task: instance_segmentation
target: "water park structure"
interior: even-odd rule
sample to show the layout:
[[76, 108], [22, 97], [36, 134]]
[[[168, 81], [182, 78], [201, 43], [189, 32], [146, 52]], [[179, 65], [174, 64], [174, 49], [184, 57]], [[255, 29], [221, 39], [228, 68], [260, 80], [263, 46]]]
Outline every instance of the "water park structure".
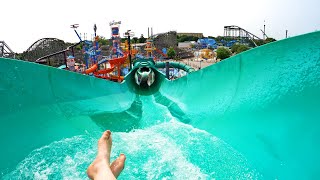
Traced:
[[[79, 39], [79, 43], [77, 43], [57, 52], [47, 55], [41, 57], [35, 60], [38, 63], [45, 63], [48, 58], [55, 56], [64, 57], [64, 63], [58, 68], [63, 69], [69, 69], [68, 64], [69, 60], [75, 61], [75, 55], [74, 48], [79, 45], [82, 45], [82, 52], [85, 63], [85, 68], [83, 68], [84, 64], [75, 63], [75, 68], [71, 67], [82, 73], [104, 79], [120, 82], [124, 80], [124, 77], [132, 67], [131, 58], [134, 60], [144, 59], [152, 64], [156, 63], [153, 61], [162, 61], [165, 57], [167, 59], [166, 48], [159, 49], [154, 46], [152, 34], [148, 39], [142, 52], [139, 52], [130, 42], [130, 38], [123, 43], [121, 43], [120, 33], [119, 29], [121, 22], [116, 22], [114, 21], [110, 23], [111, 33], [111, 40], [112, 44], [109, 55], [103, 55], [99, 43], [99, 37], [96, 33], [97, 27], [98, 26], [94, 25], [94, 41], [82, 40], [76, 29], [80, 26], [76, 24], [71, 25]], [[171, 62], [166, 64], [168, 68], [163, 67], [163, 63], [159, 63], [161, 68], [168, 71], [173, 72], [174, 68], [188, 71], [185, 72], [190, 72], [191, 67], [182, 64], [184, 63], [177, 63]], [[49, 41], [60, 41], [55, 39]], [[38, 42], [33, 44], [39, 44]]]
[[[121, 22], [117, 22], [113, 21], [114, 22], [110, 22], [111, 32], [112, 48], [109, 57], [102, 57], [98, 42], [99, 38], [96, 33], [97, 27], [98, 26], [94, 25], [95, 37], [93, 43], [87, 42], [84, 43], [88, 46], [84, 46], [84, 50], [86, 65], [87, 69], [83, 72], [86, 74], [92, 74], [96, 77], [105, 79], [114, 80], [120, 82], [123, 80], [123, 76], [121, 76], [121, 67], [125, 62], [128, 56], [126, 52], [122, 52], [120, 48], [120, 38], [119, 29]], [[112, 74], [110, 73], [116, 71], [117, 75]], [[108, 68], [107, 63], [109, 66]]]
[[[115, 159], [119, 153], [125, 153], [128, 160], [125, 168], [119, 178], [128, 179], [270, 179], [315, 179], [319, 178], [320, 146], [318, 139], [320, 132], [320, 100], [320, 55], [319, 50], [320, 42], [314, 40], [320, 38], [320, 32], [315, 32], [267, 44], [236, 55], [195, 72], [191, 67], [179, 62], [155, 61], [152, 56], [142, 57], [137, 55], [127, 73], [121, 78], [119, 65], [123, 65], [130, 53], [128, 41], [128, 51], [122, 49], [118, 37], [119, 33], [118, 23], [111, 24], [113, 44], [110, 55], [105, 57], [99, 53], [97, 39], [83, 49], [87, 58], [85, 73], [78, 73], [30, 62], [7, 58], [0, 58], [0, 97], [2, 101], [0, 111], [0, 141], [3, 145], [0, 154], [0, 179], [82, 179], [87, 178], [85, 171], [96, 155], [97, 139], [106, 128], [113, 132], [113, 149], [111, 157]], [[168, 70], [164, 74], [158, 69], [172, 67], [182, 69], [189, 73], [178, 79], [172, 80], [167, 76]], [[60, 54], [72, 55], [69, 50], [61, 50]]]

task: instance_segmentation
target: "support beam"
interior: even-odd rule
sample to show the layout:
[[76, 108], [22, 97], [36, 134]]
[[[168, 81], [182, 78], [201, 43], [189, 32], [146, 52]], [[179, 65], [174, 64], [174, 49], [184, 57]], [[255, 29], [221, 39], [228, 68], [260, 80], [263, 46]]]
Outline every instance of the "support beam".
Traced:
[[0, 41], [0, 57], [4, 57], [15, 58], [15, 54], [11, 49], [4, 41]]

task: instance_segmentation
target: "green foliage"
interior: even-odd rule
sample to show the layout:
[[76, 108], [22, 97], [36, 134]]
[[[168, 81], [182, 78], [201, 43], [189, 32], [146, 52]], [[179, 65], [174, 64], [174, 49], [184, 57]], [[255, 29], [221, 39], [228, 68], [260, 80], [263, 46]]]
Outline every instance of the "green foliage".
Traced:
[[232, 53], [236, 53], [238, 48], [239, 48], [240, 44], [236, 43], [232, 45], [231, 50]]
[[237, 50], [236, 52], [237, 54], [245, 51], [249, 50], [249, 47], [245, 45], [240, 45]]
[[181, 35], [183, 36], [177, 36], [177, 41], [179, 42], [192, 41], [196, 41], [200, 38], [193, 36]]
[[23, 54], [21, 53], [15, 53], [15, 58], [21, 60], [23, 60]]
[[132, 43], [139, 43], [139, 39], [137, 37], [133, 37], [132, 39]]
[[217, 52], [217, 58], [218, 58], [222, 60], [227, 58], [230, 57], [231, 53], [231, 51], [227, 48], [223, 47], [219, 47], [216, 52]]
[[176, 52], [173, 47], [170, 47], [167, 52], [167, 56], [171, 59], [172, 59], [176, 56]]
[[235, 43], [237, 44], [234, 44], [231, 48], [232, 53], [237, 53], [237, 54], [250, 49], [249, 48], [247, 45], [246, 45]]
[[75, 43], [65, 42], [65, 46], [68, 47], [73, 45]]
[[198, 41], [199, 38], [198, 37], [194, 37], [194, 35], [191, 39], [191, 41]]
[[216, 38], [212, 36], [208, 36], [208, 38], [216, 40]]
[[126, 38], [121, 38], [121, 43], [126, 43], [124, 42], [128, 39]]
[[106, 37], [100, 36], [99, 37], [98, 43], [101, 45], [107, 45], [108, 43], [108, 39], [104, 38]]
[[264, 40], [258, 40], [254, 39], [254, 42], [258, 45], [256, 46], [260, 46], [264, 44]]
[[139, 39], [139, 43], [145, 43], [146, 41], [146, 37], [145, 39], [142, 33], [141, 36]]
[[75, 49], [79, 51], [82, 50], [83, 46], [83, 44], [80, 44], [76, 46]]
[[[257, 45], [258, 46], [264, 45], [265, 44], [276, 41], [276, 39], [272, 38], [268, 38], [264, 40], [257, 40], [255, 39], [254, 41]], [[251, 40], [250, 42], [249, 40], [250, 46], [254, 47], [254, 45]]]
[[276, 41], [276, 39], [272, 38], [268, 37], [270, 38], [266, 38], [265, 41], [266, 44], [272, 42]]

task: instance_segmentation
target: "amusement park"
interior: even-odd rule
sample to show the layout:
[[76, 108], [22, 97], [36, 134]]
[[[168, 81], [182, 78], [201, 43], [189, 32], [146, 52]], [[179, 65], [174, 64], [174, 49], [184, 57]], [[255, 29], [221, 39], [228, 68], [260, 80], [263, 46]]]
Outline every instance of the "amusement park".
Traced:
[[[109, 23], [111, 31], [111, 35], [110, 40], [111, 44], [106, 52], [102, 50], [100, 40], [101, 36], [97, 35], [97, 27], [94, 23], [94, 38], [91, 40], [83, 40], [77, 30], [79, 26], [78, 24], [71, 25], [76, 35], [79, 39], [79, 42], [72, 45], [62, 50], [45, 55], [34, 60], [37, 63], [56, 66], [60, 64], [57, 68], [59, 69], [63, 69], [113, 81], [120, 82], [124, 81], [124, 76], [132, 69], [134, 64], [144, 62], [160, 70], [166, 75], [166, 67], [168, 72], [167, 76], [173, 78], [181, 77], [181, 73], [184, 74], [181, 70], [188, 73], [194, 71], [193, 68], [185, 64], [177, 62], [168, 62], [167, 48], [160, 49], [155, 47], [153, 40], [155, 36], [148, 34], [148, 37], [144, 43], [130, 43], [133, 33], [129, 31], [124, 33], [125, 38], [121, 38], [120, 33], [121, 20], [117, 22], [113, 21]], [[144, 75], [152, 78], [154, 75], [151, 69], [143, 69], [139, 68], [136, 74], [137, 79], [145, 79]], [[30, 47], [26, 52], [25, 58], [28, 59], [28, 54], [34, 53], [35, 49]], [[81, 47], [81, 53], [76, 54], [76, 48]], [[58, 63], [52, 63], [52, 59], [59, 59]]]
[[[62, 38], [46, 36], [34, 42], [31, 37], [40, 37], [34, 32], [22, 35], [33, 43], [21, 53], [16, 53], [11, 47], [10, 41], [0, 39], [0, 140], [1, 144], [0, 163], [0, 179], [186, 179], [319, 179], [320, 145], [318, 138], [320, 134], [320, 81], [320, 40], [320, 30], [288, 38], [288, 30], [280, 30], [284, 38], [275, 40], [266, 26], [242, 24], [221, 26], [222, 35], [206, 36], [198, 28], [220, 26], [216, 18], [206, 18], [217, 16], [217, 10], [178, 11], [182, 14], [173, 14], [174, 18], [172, 24], [185, 28], [188, 21], [190, 30], [185, 32], [176, 30], [154, 32], [153, 27], [143, 28], [147, 35], [135, 33], [135, 28], [141, 27], [131, 22], [114, 20], [103, 23], [93, 23], [88, 27], [80, 22], [71, 20], [65, 17], [71, 15], [69, 9], [60, 22], [62, 28], [61, 34], [71, 38], [67, 41]], [[136, 9], [130, 9], [129, 15], [134, 22], [170, 24], [165, 11], [159, 19], [154, 19], [157, 14], [149, 11], [164, 6], [162, 2], [157, 6], [150, 8], [148, 1], [147, 10], [139, 7], [145, 16], [137, 18], [140, 12]], [[108, 11], [126, 13], [127, 9], [120, 10], [113, 7], [106, 10], [103, 6], [103, 14]], [[39, 10], [34, 14], [38, 17], [48, 7]], [[90, 14], [86, 12], [82, 22], [86, 22]], [[223, 16], [234, 10], [230, 9], [223, 11]], [[101, 8], [95, 5], [95, 13]], [[195, 19], [180, 18], [187, 16]], [[58, 17], [60, 13], [53, 13]]]
[[[65, 43], [59, 39], [45, 38], [39, 40], [30, 46], [20, 57], [21, 59], [51, 66], [83, 74], [117, 82], [122, 82], [124, 78], [133, 68], [136, 63], [144, 62], [156, 69], [163, 74], [169, 79], [174, 79], [178, 78], [207, 66], [211, 65], [231, 56], [269, 42], [276, 40], [268, 37], [262, 29], [264, 36], [262, 39], [243, 29], [237, 26], [224, 26], [224, 36], [218, 37], [204, 37], [202, 33], [178, 33], [173, 31], [157, 34], [153, 34], [153, 28], [148, 28], [148, 37], [143, 40], [134, 37], [134, 33], [129, 30], [124, 32], [122, 37], [120, 32], [121, 21], [113, 21], [109, 23], [111, 32], [110, 39], [107, 39], [103, 36], [97, 34], [97, 25], [94, 23], [93, 30], [92, 39], [87, 40], [84, 32], [82, 38], [80, 33], [77, 30], [80, 24], [73, 24], [70, 26], [74, 31], [79, 42], [75, 43]], [[140, 84], [139, 79], [149, 79], [149, 87], [155, 74], [152, 69], [140, 68], [136, 72], [137, 83]], [[3, 49], [2, 54], [5, 57], [12, 57], [14, 54], [10, 48], [5, 44], [2, 45], [10, 50]], [[150, 77], [141, 78], [142, 75]]]

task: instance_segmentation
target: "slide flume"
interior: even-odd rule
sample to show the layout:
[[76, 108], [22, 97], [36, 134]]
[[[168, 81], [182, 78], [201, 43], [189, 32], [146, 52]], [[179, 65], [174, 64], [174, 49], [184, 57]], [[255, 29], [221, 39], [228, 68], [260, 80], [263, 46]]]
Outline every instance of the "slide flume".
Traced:
[[176, 80], [172, 81], [161, 79], [158, 91], [151, 95], [138, 94], [131, 89], [133, 82], [129, 77], [121, 84], [58, 69], [29, 62], [0, 58], [0, 97], [1, 101], [0, 116], [0, 140], [1, 144], [0, 163], [0, 176], [10, 172], [34, 150], [65, 138], [70, 138], [85, 134], [95, 132], [97, 137], [106, 127], [115, 132], [127, 133], [134, 129], [143, 129], [146, 125], [142, 125], [144, 102], [161, 104], [158, 108], [167, 108], [170, 114], [182, 122], [195, 128], [203, 130], [219, 138], [229, 145], [242, 155], [256, 170], [264, 179], [314, 179], [319, 177], [320, 145], [318, 138], [320, 134], [320, 40], [320, 31], [272, 43], [250, 50]]

